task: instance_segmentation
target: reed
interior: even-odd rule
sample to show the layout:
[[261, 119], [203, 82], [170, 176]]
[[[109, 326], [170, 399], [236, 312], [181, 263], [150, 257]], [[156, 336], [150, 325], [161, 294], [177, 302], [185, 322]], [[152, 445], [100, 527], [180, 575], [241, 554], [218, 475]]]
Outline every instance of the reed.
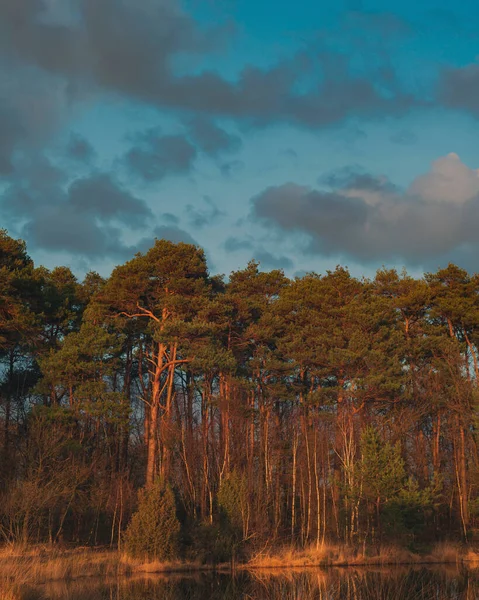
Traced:
[[314, 545], [303, 549], [298, 549], [287, 547], [277, 550], [257, 553], [246, 563], [245, 568], [301, 568], [319, 566], [358, 566], [391, 565], [437, 564], [451, 564], [455, 563], [479, 561], [479, 554], [470, 549], [466, 551], [458, 544], [448, 543], [439, 543], [431, 551], [425, 554], [417, 554], [399, 546], [389, 545], [383, 545], [378, 553], [370, 548], [358, 549], [343, 545], [324, 544], [319, 546]]
[[[12, 585], [21, 586], [42, 584], [51, 581], [66, 581], [90, 577], [103, 578], [153, 573], [190, 573], [204, 571], [231, 571], [231, 565], [207, 565], [196, 562], [172, 562], [144, 561], [130, 558], [115, 551], [98, 550], [85, 548], [69, 549], [61, 549], [44, 546], [26, 548], [11, 547], [0, 550], [0, 589], [12, 594]], [[323, 566], [360, 566], [440, 564], [451, 564], [462, 563], [474, 566], [479, 560], [479, 553], [456, 544], [444, 543], [436, 545], [428, 554], [415, 554], [403, 548], [394, 546], [383, 546], [378, 554], [370, 549], [360, 550], [347, 546], [326, 544], [299, 549], [287, 547], [255, 553], [247, 562], [235, 567], [240, 570], [299, 568]], [[0, 594], [0, 600], [9, 598]]]

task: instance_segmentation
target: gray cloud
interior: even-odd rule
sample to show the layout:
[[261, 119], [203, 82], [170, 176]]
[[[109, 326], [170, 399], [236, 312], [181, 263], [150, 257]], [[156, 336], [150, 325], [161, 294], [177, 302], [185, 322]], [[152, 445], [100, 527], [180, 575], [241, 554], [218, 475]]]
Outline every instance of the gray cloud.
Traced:
[[334, 170], [318, 178], [318, 183], [323, 184], [334, 190], [340, 188], [351, 190], [375, 191], [393, 192], [397, 190], [396, 186], [384, 177], [378, 177], [366, 172], [358, 165], [353, 165]]
[[146, 182], [159, 181], [169, 175], [175, 175], [187, 173], [191, 169], [196, 156], [196, 148], [182, 135], [162, 135], [159, 129], [155, 128], [134, 136], [135, 144], [125, 155], [123, 160], [130, 173]]
[[177, 227], [173, 226], [159, 226], [154, 229], [154, 234], [156, 238], [161, 239], [166, 239], [176, 243], [182, 242], [190, 244], [198, 245], [192, 236], [187, 232]]
[[125, 258], [133, 253], [133, 249], [122, 242], [118, 224], [124, 230], [142, 228], [152, 219], [152, 213], [144, 201], [133, 196], [109, 175], [100, 173], [77, 179], [67, 185], [65, 181], [65, 174], [47, 161], [38, 159], [28, 173], [28, 177], [22, 177], [12, 183], [1, 200], [0, 207], [2, 213], [9, 223], [15, 224], [27, 241], [35, 247], [51, 251], [61, 250], [91, 258], [96, 257], [106, 257]]
[[294, 265], [293, 261], [289, 258], [283, 255], [278, 256], [274, 255], [268, 251], [261, 247], [257, 248], [254, 254], [254, 259], [259, 261], [262, 266], [267, 268], [274, 269], [292, 269]]
[[115, 219], [130, 227], [140, 227], [144, 225], [147, 218], [153, 218], [152, 212], [144, 201], [135, 197], [128, 191], [122, 187], [107, 174], [99, 173], [89, 177], [75, 180], [71, 185], [68, 191], [68, 201], [74, 210], [80, 213], [86, 213], [103, 220]]
[[243, 161], [237, 160], [228, 161], [220, 165], [220, 169], [221, 173], [224, 177], [231, 177], [235, 174], [241, 171], [245, 166]]
[[253, 244], [250, 240], [246, 239], [240, 239], [233, 236], [229, 236], [224, 243], [225, 250], [229, 253], [235, 252], [241, 250], [250, 250], [253, 248]]
[[88, 164], [93, 160], [96, 154], [95, 150], [88, 140], [79, 134], [71, 133], [66, 149], [66, 154], [68, 158], [79, 162]]
[[195, 245], [199, 245], [188, 232], [174, 225], [160, 225], [155, 228], [152, 236], [145, 237], [136, 245], [136, 251], [145, 252], [154, 245], [155, 239], [165, 239], [177, 244], [181, 242]]
[[102, 226], [93, 220], [77, 213], [67, 207], [61, 211], [56, 210], [52, 207], [48, 207], [23, 227], [23, 234], [34, 247], [50, 251], [66, 251], [76, 255], [80, 255], [90, 258], [110, 257], [123, 259], [133, 254], [133, 250], [122, 243], [120, 232], [117, 228]]
[[224, 214], [216, 205], [210, 197], [204, 196], [203, 198], [204, 208], [199, 208], [189, 204], [186, 207], [187, 217], [192, 226], [199, 228], [213, 224]]
[[204, 117], [198, 116], [189, 121], [189, 134], [194, 143], [204, 152], [209, 155], [215, 157], [223, 153], [229, 153], [238, 151], [241, 146], [241, 139], [237, 135], [229, 133], [220, 127], [213, 121]]
[[161, 216], [161, 221], [167, 224], [168, 225], [178, 225], [178, 224], [180, 220], [177, 216], [170, 213], [163, 213]]
[[[12, 61], [37, 67], [48, 73], [64, 77], [68, 84], [70, 99], [83, 95], [86, 89], [101, 89], [142, 101], [157, 107], [251, 120], [257, 123], [284, 121], [312, 126], [329, 125], [353, 115], [399, 114], [410, 108], [417, 100], [401, 89], [387, 56], [389, 37], [403, 33], [397, 19], [387, 15], [358, 15], [345, 28], [351, 52], [345, 53], [337, 49], [336, 39], [316, 41], [306, 49], [268, 69], [246, 66], [232, 82], [207, 69], [179, 75], [175, 70], [175, 59], [186, 55], [205, 56], [214, 47], [224, 43], [224, 30], [206, 31], [180, 8], [176, 0], [145, 0], [139, 4], [136, 0], [66, 0], [62, 3], [45, 3], [38, 0], [3, 0], [0, 6], [0, 52]], [[358, 27], [357, 18], [367, 33], [359, 39], [354, 33]], [[353, 61], [357, 50], [361, 52], [361, 66]]]
[[291, 183], [269, 188], [252, 200], [252, 217], [285, 232], [298, 233], [308, 236], [310, 252], [328, 255], [333, 254], [366, 261], [401, 260], [410, 264], [423, 265], [451, 256], [466, 244], [471, 244], [478, 248], [477, 230], [479, 226], [479, 173], [463, 164], [457, 155], [450, 154], [434, 162], [429, 173], [415, 179], [406, 190], [400, 190], [384, 177], [376, 177], [366, 174], [354, 175], [354, 171], [345, 177], [331, 180], [332, 189], [315, 189]]
[[16, 112], [0, 104], [0, 176], [10, 175], [14, 172], [13, 156], [18, 140], [24, 136], [25, 132], [23, 127]]
[[27, 156], [29, 161], [39, 148], [43, 149], [57, 126], [66, 117], [68, 101], [64, 81], [29, 66], [11, 64], [2, 57], [0, 40], [0, 176], [12, 178]]
[[477, 116], [479, 113], [479, 64], [475, 63], [467, 66], [455, 69], [451, 68], [443, 71], [440, 82], [439, 93], [440, 100], [447, 106], [452, 108], [463, 109]]

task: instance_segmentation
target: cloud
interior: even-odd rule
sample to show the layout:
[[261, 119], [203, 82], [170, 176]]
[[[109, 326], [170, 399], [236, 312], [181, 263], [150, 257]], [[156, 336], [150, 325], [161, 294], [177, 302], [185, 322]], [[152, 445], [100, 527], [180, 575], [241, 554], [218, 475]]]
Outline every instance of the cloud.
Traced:
[[231, 177], [235, 174], [239, 172], [243, 169], [245, 165], [243, 161], [237, 160], [228, 161], [220, 165], [220, 169], [221, 173], [224, 177]]
[[196, 149], [186, 137], [179, 135], [162, 135], [158, 128], [153, 128], [134, 136], [135, 144], [125, 155], [123, 161], [130, 173], [146, 182], [159, 181], [169, 175], [177, 175], [189, 172], [196, 157]]
[[66, 153], [67, 157], [75, 161], [88, 164], [93, 160], [96, 154], [95, 150], [88, 140], [79, 134], [71, 133], [66, 149]]
[[256, 249], [254, 256], [254, 259], [259, 261], [260, 264], [264, 267], [272, 269], [292, 269], [294, 265], [293, 261], [289, 258], [283, 255], [278, 256], [274, 255], [268, 251], [261, 247]]
[[440, 80], [439, 87], [439, 99], [446, 107], [457, 109], [462, 109], [471, 113], [475, 116], [479, 115], [479, 63], [474, 63], [460, 68], [451, 68], [443, 70]]
[[14, 175], [22, 158], [29, 157], [44, 148], [52, 133], [64, 119], [67, 113], [68, 95], [63, 81], [30, 66], [12, 64], [5, 60], [1, 53], [1, 40], [0, 43], [0, 177], [10, 177]]
[[23, 229], [23, 234], [33, 246], [49, 251], [66, 251], [75, 255], [80, 255], [90, 258], [110, 257], [123, 259], [133, 254], [132, 249], [124, 245], [121, 240], [121, 231], [116, 227], [102, 226], [93, 220], [77, 214], [67, 206], [62, 211], [57, 211], [52, 207], [48, 207], [25, 225]]
[[[246, 65], [233, 77], [227, 79], [213, 70], [193, 68], [178, 70], [178, 61], [188, 56], [195, 58], [194, 65], [208, 62], [211, 51], [225, 45], [225, 27], [206, 29], [180, 8], [179, 2], [172, 0], [82, 0], [46, 3], [39, 0], [3, 0], [0, 6], [0, 53], [12, 62], [36, 67], [46, 73], [63, 78], [68, 86], [70, 98], [75, 99], [90, 91], [103, 91], [140, 101], [156, 107], [240, 119], [265, 124], [279, 121], [317, 127], [339, 122], [353, 115], [400, 114], [418, 102], [415, 98], [401, 89], [388, 56], [388, 45], [395, 36], [408, 34], [399, 18], [386, 14], [352, 15], [344, 27], [344, 39], [338, 44], [338, 33], [334, 31], [328, 40], [324, 35], [306, 48], [268, 68]], [[356, 34], [358, 27], [365, 32], [361, 37]], [[210, 131], [201, 137], [212, 139]], [[359, 52], [362, 61], [354, 60]]]
[[162, 221], [168, 225], [178, 225], [179, 221], [180, 221], [178, 217], [177, 216], [170, 213], [163, 213], [160, 218], [161, 220]]
[[291, 183], [269, 188], [252, 199], [252, 217], [280, 231], [305, 235], [309, 241], [308, 251], [319, 254], [347, 256], [362, 261], [381, 262], [387, 260], [399, 260], [414, 265], [425, 265], [463, 251], [464, 245], [473, 245], [478, 249], [477, 231], [479, 227], [479, 172], [464, 165], [456, 154], [452, 153], [433, 162], [430, 172], [417, 178], [404, 190], [399, 189], [386, 178], [345, 169], [342, 174], [329, 178], [329, 188], [316, 189]]
[[224, 153], [230, 153], [237, 152], [241, 146], [241, 140], [239, 136], [229, 133], [220, 127], [212, 120], [201, 116], [197, 116], [189, 121], [189, 135], [193, 142], [204, 152], [212, 157], [216, 157]]
[[145, 237], [136, 245], [136, 251], [144, 253], [154, 245], [155, 239], [163, 239], [168, 240], [174, 243], [179, 243], [181, 242], [194, 245], [199, 245], [188, 232], [174, 225], [160, 225], [155, 228], [152, 236]]
[[166, 239], [172, 242], [177, 243], [181, 242], [189, 244], [198, 245], [192, 236], [186, 231], [174, 226], [159, 226], [154, 229], [154, 234], [156, 238], [161, 239]]
[[65, 183], [65, 174], [47, 161], [38, 160], [33, 165], [27, 178], [23, 177], [11, 184], [1, 200], [0, 208], [7, 221], [12, 224], [16, 223], [22, 235], [32, 246], [50, 251], [63, 251], [91, 258], [109, 257], [124, 258], [134, 253], [132, 248], [122, 242], [121, 232], [145, 227], [152, 218], [152, 213], [144, 201], [132, 195], [108, 174], [97, 173]]
[[114, 180], [109, 174], [99, 173], [88, 177], [75, 180], [68, 189], [68, 201], [75, 212], [88, 214], [101, 220], [115, 219], [132, 228], [142, 227], [148, 218], [153, 218], [152, 212], [144, 201], [134, 196]]
[[253, 244], [250, 240], [246, 239], [241, 239], [231, 236], [225, 240], [224, 245], [226, 252], [230, 253], [235, 252], [241, 250], [250, 250], [253, 248]]
[[19, 115], [9, 108], [0, 104], [0, 177], [13, 174], [14, 169], [13, 156], [18, 140], [24, 136], [25, 131], [19, 119]]
[[208, 225], [214, 224], [224, 213], [216, 205], [210, 197], [204, 195], [203, 200], [205, 207], [203, 208], [198, 208], [190, 204], [186, 205], [186, 210], [189, 222], [196, 228], [201, 228]]

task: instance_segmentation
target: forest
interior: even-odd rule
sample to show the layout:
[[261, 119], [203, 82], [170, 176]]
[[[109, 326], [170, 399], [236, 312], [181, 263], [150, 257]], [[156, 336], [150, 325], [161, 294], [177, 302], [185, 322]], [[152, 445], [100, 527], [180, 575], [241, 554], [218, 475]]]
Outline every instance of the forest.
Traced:
[[479, 278], [452, 264], [420, 279], [383, 267], [373, 279], [355, 279], [346, 268], [288, 279], [280, 269], [264, 273], [255, 261], [226, 277], [210, 275], [203, 250], [193, 245], [157, 240], [151, 249], [116, 267], [107, 279], [91, 271], [80, 282], [68, 267], [47, 268], [34, 265], [23, 241], [14, 239], [3, 229], [0, 242], [0, 544], [62, 544], [124, 548], [138, 556], [197, 558], [214, 562], [286, 545], [302, 548], [331, 542], [357, 547], [394, 542], [416, 550], [442, 540], [474, 542], [479, 532], [479, 479], [478, 424]]

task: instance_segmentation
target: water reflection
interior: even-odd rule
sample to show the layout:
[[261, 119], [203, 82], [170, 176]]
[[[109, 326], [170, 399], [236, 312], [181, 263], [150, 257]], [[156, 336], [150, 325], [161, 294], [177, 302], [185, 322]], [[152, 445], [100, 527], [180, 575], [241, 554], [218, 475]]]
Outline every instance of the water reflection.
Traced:
[[479, 572], [473, 570], [439, 569], [388, 569], [366, 570], [349, 568], [341, 569], [276, 572], [257, 571], [250, 573], [243, 572], [233, 576], [222, 574], [215, 575], [205, 574], [188, 577], [153, 577], [105, 582], [89, 581], [46, 585], [42, 590], [44, 597], [53, 600], [144, 600], [474, 600], [479, 597]]

